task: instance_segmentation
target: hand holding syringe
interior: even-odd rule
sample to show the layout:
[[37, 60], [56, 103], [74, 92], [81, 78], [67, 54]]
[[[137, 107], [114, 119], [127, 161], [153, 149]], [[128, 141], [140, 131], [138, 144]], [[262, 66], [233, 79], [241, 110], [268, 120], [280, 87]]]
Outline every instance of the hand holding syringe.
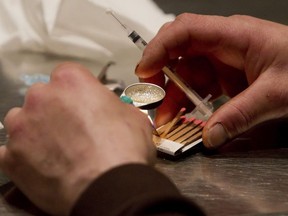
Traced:
[[[195, 91], [190, 88], [167, 66], [164, 66], [162, 69], [163, 73], [181, 89], [186, 95], [194, 104], [196, 107], [194, 111], [198, 111], [202, 114], [205, 119], [208, 119], [212, 114], [213, 108], [211, 104], [210, 105], [208, 101], [211, 97], [211, 95], [209, 95], [203, 100]], [[132, 30], [120, 21], [116, 16], [113, 11], [109, 10], [108, 9], [107, 13], [113, 16], [128, 34], [128, 37], [142, 52], [147, 44], [146, 42], [136, 31]]]

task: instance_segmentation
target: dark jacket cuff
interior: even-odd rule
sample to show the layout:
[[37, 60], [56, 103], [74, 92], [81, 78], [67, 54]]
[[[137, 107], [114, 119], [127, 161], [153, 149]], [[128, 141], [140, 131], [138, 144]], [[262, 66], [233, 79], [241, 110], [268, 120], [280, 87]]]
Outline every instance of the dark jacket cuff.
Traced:
[[187, 199], [183, 197], [173, 183], [165, 176], [155, 169], [149, 166], [140, 164], [127, 164], [114, 168], [97, 178], [86, 190], [75, 205], [72, 211], [72, 216], [99, 215], [111, 216], [122, 215], [150, 215], [155, 214], [168, 215], [172, 214], [183, 215], [204, 215], [198, 207]]

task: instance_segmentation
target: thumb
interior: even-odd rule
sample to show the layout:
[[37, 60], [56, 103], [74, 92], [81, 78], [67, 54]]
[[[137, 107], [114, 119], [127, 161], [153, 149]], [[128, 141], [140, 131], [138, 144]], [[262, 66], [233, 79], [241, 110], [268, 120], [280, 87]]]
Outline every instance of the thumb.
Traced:
[[247, 131], [254, 126], [266, 121], [287, 116], [288, 112], [287, 108], [288, 106], [288, 100], [286, 87], [278, 80], [258, 78], [251, 86], [219, 108], [209, 119], [203, 130], [203, 142], [206, 147], [211, 149], [219, 147], [236, 137]]

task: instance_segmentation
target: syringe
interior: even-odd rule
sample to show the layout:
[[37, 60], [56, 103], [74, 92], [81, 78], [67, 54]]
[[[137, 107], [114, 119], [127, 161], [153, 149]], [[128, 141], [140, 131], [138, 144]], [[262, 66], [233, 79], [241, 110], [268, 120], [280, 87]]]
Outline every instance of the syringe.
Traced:
[[[190, 88], [167, 66], [164, 66], [162, 69], [163, 73], [181, 89], [186, 95], [194, 104], [196, 106], [193, 112], [194, 114], [198, 111], [202, 114], [205, 120], [207, 120], [212, 114], [213, 110], [213, 106], [208, 102], [211, 97], [210, 93], [205, 99], [201, 98], [195, 91]], [[107, 10], [107, 13], [111, 15], [123, 28], [127, 33], [129, 39], [142, 51], [144, 50], [147, 44], [147, 43], [136, 31], [131, 29], [126, 25], [122, 22], [120, 20], [115, 14], [112, 10]]]

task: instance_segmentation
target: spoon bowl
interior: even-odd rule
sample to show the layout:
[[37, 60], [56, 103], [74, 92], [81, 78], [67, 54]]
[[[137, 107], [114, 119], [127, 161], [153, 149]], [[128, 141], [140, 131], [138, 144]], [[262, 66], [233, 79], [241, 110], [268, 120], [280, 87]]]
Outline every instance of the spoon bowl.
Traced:
[[148, 110], [157, 108], [162, 102], [164, 98], [166, 93], [165, 93], [164, 89], [157, 85], [150, 83], [134, 83], [125, 88], [123, 95], [130, 97], [133, 101], [134, 106], [135, 106], [141, 109]]

